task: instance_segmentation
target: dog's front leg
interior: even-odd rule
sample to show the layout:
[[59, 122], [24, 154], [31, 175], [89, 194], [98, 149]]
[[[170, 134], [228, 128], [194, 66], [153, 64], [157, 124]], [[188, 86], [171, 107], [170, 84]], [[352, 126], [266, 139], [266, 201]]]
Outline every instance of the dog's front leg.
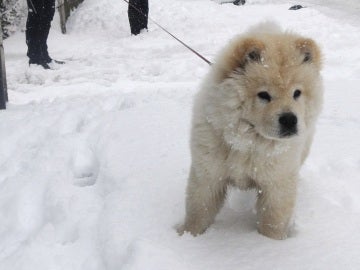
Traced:
[[[182, 234], [187, 231], [188, 232], [195, 236], [204, 232], [214, 221], [216, 215], [222, 206], [226, 195], [226, 181], [216, 179], [205, 179], [206, 172], [199, 177], [196, 173], [194, 169], [192, 168], [190, 173], [187, 190], [186, 205], [186, 212], [185, 223], [178, 229], [178, 233]], [[213, 176], [207, 176], [211, 178]]]
[[267, 185], [259, 190], [259, 194], [257, 202], [257, 213], [258, 221], [257, 219], [258, 230], [260, 233], [268, 237], [279, 240], [287, 238], [288, 235], [289, 225], [292, 215], [295, 203], [296, 195], [296, 183], [294, 178], [283, 182], [280, 185], [274, 184]]

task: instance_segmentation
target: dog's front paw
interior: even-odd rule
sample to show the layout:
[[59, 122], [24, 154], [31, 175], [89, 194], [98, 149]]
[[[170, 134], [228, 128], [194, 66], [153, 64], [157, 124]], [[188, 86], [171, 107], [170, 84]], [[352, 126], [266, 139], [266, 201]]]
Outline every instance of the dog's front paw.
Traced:
[[259, 224], [258, 227], [258, 232], [267, 237], [277, 240], [283, 240], [287, 238], [288, 234], [288, 230], [284, 225], [280, 224], [281, 225], [265, 224]]
[[190, 225], [185, 223], [184, 225], [178, 226], [176, 230], [179, 235], [180, 236], [181, 236], [186, 232], [188, 232], [195, 237], [196, 236], [201, 234], [205, 232], [206, 228], [201, 227], [203, 226]]

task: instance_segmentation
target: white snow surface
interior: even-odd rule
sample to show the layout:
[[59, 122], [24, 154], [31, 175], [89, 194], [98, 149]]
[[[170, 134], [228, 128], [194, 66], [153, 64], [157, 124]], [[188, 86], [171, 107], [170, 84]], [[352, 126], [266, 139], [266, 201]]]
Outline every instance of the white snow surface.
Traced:
[[[28, 66], [24, 33], [20, 32], [5, 41], [7, 76], [10, 100], [7, 111], [0, 111], [0, 270], [59, 270], [101, 270], [222, 269], [360, 269], [360, 109], [360, 51], [360, 15], [358, 1], [326, 1], [249, 1], [245, 6], [221, 5], [209, 0], [150, 0], [150, 16], [211, 60], [219, 50], [235, 35], [264, 20], [276, 20], [282, 27], [316, 39], [325, 55], [323, 73], [325, 88], [325, 101], [311, 153], [301, 171], [294, 227], [289, 239], [281, 241], [271, 240], [256, 232], [254, 208], [255, 193], [232, 190], [224, 207], [214, 223], [205, 234], [195, 238], [187, 234], [181, 237], [176, 234], [174, 227], [183, 220], [186, 182], [190, 164], [189, 135], [192, 101], [202, 79], [209, 69], [208, 65], [171, 38], [153, 23], [149, 22], [149, 31], [138, 36], [130, 36], [127, 15], [127, 5], [121, 0], [86, 0], [73, 14], [68, 23], [68, 34], [62, 36], [56, 17], [48, 41], [50, 53], [55, 59], [65, 60], [66, 64], [47, 71]], [[293, 4], [310, 4], [307, 8], [296, 11], [287, 10]]]

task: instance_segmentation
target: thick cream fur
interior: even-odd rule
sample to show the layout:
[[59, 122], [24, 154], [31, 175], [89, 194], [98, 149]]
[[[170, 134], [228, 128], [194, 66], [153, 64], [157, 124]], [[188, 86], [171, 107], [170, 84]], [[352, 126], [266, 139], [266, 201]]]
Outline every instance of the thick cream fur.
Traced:
[[[258, 232], [275, 240], [286, 238], [296, 199], [298, 171], [308, 154], [314, 133], [315, 123], [321, 108], [322, 100], [322, 85], [320, 73], [321, 65], [321, 56], [319, 48], [313, 40], [290, 33], [285, 33], [278, 30], [265, 32], [260, 26], [233, 39], [218, 56], [203, 84], [194, 104], [191, 137], [191, 148], [192, 162], [187, 189], [185, 223], [177, 230], [181, 234], [186, 231], [194, 235], [202, 234], [213, 222], [225, 199], [227, 187], [231, 185], [244, 189], [257, 188], [258, 196], [256, 207]], [[294, 113], [298, 118], [298, 134], [283, 139], [279, 134], [279, 114], [287, 112]], [[273, 99], [269, 102], [260, 99], [257, 94], [262, 91], [267, 91]], [[301, 96], [295, 100], [293, 92], [297, 89], [301, 90]]]

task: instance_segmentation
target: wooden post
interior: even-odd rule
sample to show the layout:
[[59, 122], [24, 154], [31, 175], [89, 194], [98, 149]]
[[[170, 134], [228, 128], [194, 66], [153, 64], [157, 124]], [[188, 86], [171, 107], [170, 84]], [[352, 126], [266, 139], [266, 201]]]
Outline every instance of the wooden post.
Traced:
[[6, 109], [6, 103], [8, 100], [7, 87], [6, 76], [5, 63], [5, 59], [3, 46], [2, 31], [0, 27], [0, 30], [0, 75], [0, 109]]
[[58, 10], [60, 18], [60, 22], [61, 28], [62, 33], [65, 34], [66, 32], [66, 19], [64, 7], [65, 5], [65, 0], [58, 0]]
[[60, 18], [61, 30], [64, 35], [66, 32], [66, 22], [70, 15], [73, 10], [77, 8], [79, 4], [83, 2], [85, 0], [58, 0], [58, 9], [60, 16]]

